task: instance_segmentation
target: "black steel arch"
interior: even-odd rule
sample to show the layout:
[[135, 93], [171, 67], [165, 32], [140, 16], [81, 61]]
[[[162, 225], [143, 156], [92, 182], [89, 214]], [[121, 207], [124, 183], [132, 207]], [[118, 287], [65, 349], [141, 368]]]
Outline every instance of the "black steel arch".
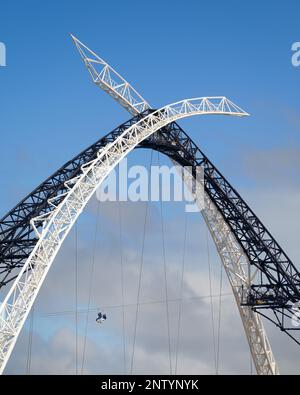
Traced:
[[[300, 274], [292, 262], [274, 238], [238, 193], [178, 124], [174, 122], [164, 127], [144, 141], [136, 148], [145, 148], [157, 150], [183, 166], [203, 167], [204, 173], [205, 190], [229, 226], [250, 262], [260, 271], [260, 280], [258, 284], [252, 284], [252, 292], [246, 295], [243, 304], [248, 305], [261, 314], [267, 316], [262, 312], [266, 309], [271, 309], [274, 314], [272, 321], [284, 331], [296, 329], [286, 326], [284, 318], [293, 315], [292, 304], [300, 300]], [[36, 244], [37, 239], [30, 223], [31, 219], [51, 211], [52, 207], [47, 200], [68, 191], [65, 182], [80, 174], [82, 165], [96, 158], [98, 151], [108, 143], [112, 142], [124, 131], [154, 110], [146, 110], [118, 127], [82, 152], [64, 165], [60, 169], [41, 184], [6, 215], [0, 221], [0, 289], [15, 278]], [[268, 295], [271, 289], [273, 298]]]

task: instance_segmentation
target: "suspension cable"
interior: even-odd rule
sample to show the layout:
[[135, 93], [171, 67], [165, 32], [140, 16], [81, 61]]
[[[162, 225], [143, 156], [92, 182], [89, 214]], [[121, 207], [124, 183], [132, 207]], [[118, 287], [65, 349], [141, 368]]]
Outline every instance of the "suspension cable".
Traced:
[[86, 343], [87, 337], [87, 333], [89, 317], [90, 308], [92, 292], [92, 284], [94, 277], [95, 256], [96, 254], [97, 239], [99, 224], [100, 200], [98, 202], [96, 218], [95, 234], [94, 239], [93, 250], [92, 261], [90, 277], [89, 282], [88, 304], [88, 308], [86, 316], [84, 337], [83, 350], [83, 352], [81, 370], [81, 376], [83, 373], [84, 365], [85, 361]]
[[[165, 295], [166, 304], [167, 326], [168, 340], [169, 362], [170, 374], [172, 374], [172, 368], [171, 349], [170, 328], [169, 306], [168, 290], [167, 273], [166, 257], [165, 244], [165, 234], [164, 223], [163, 208], [162, 195], [160, 198], [160, 209], [161, 221], [162, 239], [163, 261], [164, 273]], [[158, 165], [160, 168], [160, 154], [158, 151]]]
[[[125, 325], [125, 311], [124, 290], [124, 270], [123, 253], [122, 232], [122, 211], [120, 199], [119, 200], [119, 233], [120, 253], [120, 257], [121, 279], [121, 287], [122, 309], [122, 319], [123, 341], [123, 364], [124, 374], [126, 374], [126, 346]], [[120, 171], [119, 173], [119, 178], [120, 176]]]
[[220, 340], [221, 322], [222, 303], [222, 296], [223, 278], [223, 267], [221, 262], [220, 278], [219, 295], [219, 308], [218, 321], [217, 340], [217, 354], [216, 358], [217, 362], [217, 372], [216, 370], [217, 376], [219, 373], [219, 368], [220, 350]]
[[180, 339], [181, 321], [182, 306], [183, 296], [183, 285], [184, 281], [185, 261], [186, 250], [187, 230], [187, 213], [185, 210], [185, 214], [184, 235], [183, 249], [182, 264], [181, 272], [180, 289], [180, 296], [179, 307], [178, 316], [177, 337], [176, 349], [175, 368], [175, 375], [177, 374], [178, 368], [178, 361], [179, 343]]
[[[139, 277], [138, 286], [137, 299], [135, 315], [134, 329], [133, 342], [133, 346], [131, 362], [130, 373], [131, 375], [133, 372], [133, 367], [135, 351], [136, 338], [137, 328], [137, 322], [139, 310], [140, 302], [141, 282], [142, 276], [142, 272], [144, 260], [145, 237], [146, 235], [146, 226], [147, 222], [149, 205], [149, 201], [147, 199], [146, 205], [144, 221], [143, 228], [142, 249], [141, 252], [141, 261], [139, 271]], [[153, 152], [151, 149], [150, 165], [150, 169], [151, 169], [153, 157]]]
[[76, 220], [75, 227], [75, 250], [76, 248], [75, 255], [75, 307], [76, 311], [75, 316], [75, 337], [76, 335], [75, 344], [75, 371], [77, 376], [78, 374], [78, 227], [77, 222]]
[[208, 266], [209, 282], [210, 298], [211, 318], [212, 329], [213, 339], [213, 344], [214, 358], [215, 372], [217, 372], [217, 365], [216, 350], [215, 331], [214, 312], [213, 304], [212, 291], [212, 283], [211, 268], [210, 255], [209, 242], [208, 233], [208, 229], [206, 229], [206, 235], [207, 255]]
[[26, 371], [26, 375], [30, 375], [31, 371], [31, 362], [32, 350], [33, 336], [34, 318], [34, 304], [31, 309], [30, 319], [29, 330], [28, 346], [27, 351], [27, 356]]

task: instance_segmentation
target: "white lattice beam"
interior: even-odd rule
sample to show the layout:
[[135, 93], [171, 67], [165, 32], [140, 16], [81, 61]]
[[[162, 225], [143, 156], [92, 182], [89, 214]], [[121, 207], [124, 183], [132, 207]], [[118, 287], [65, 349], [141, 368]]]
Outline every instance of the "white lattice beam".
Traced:
[[[210, 200], [207, 194], [205, 197], [205, 201], [211, 209], [206, 211], [201, 211], [203, 215], [216, 246], [218, 252], [225, 269], [231, 285], [243, 324], [249, 345], [255, 366], [258, 374], [280, 374], [277, 366], [260, 317], [247, 306], [241, 306], [241, 285], [246, 289], [250, 286], [252, 280], [249, 260], [240, 247], [235, 237], [228, 227], [214, 204]], [[220, 102], [218, 107], [223, 111], [234, 111], [239, 112], [240, 108], [226, 99]], [[130, 112], [135, 115], [139, 113], [138, 108], [132, 106], [129, 110], [127, 102], [125, 106], [120, 100], [116, 100]], [[104, 90], [114, 98], [116, 94], [114, 87], [110, 86], [107, 92], [107, 86]], [[210, 108], [210, 103], [204, 100], [203, 103], [204, 108]], [[144, 103], [149, 106], [145, 99], [139, 96]], [[246, 272], [250, 279], [245, 277]], [[79, 51], [80, 53], [80, 48], [76, 45]], [[197, 196], [194, 197], [198, 201]], [[207, 215], [212, 213], [215, 215]]]
[[[53, 205], [53, 210], [43, 218], [39, 217], [37, 221], [43, 221], [43, 229], [41, 233], [37, 233], [39, 240], [20, 272], [0, 307], [0, 370], [2, 374], [19, 334], [42, 284], [60, 248], [75, 222], [96, 190], [114, 167], [130, 152], [145, 139], [169, 123], [185, 117], [197, 115], [212, 115], [219, 114], [237, 116], [243, 116], [248, 115], [241, 110], [234, 112], [222, 109], [221, 105], [227, 98], [198, 98], [196, 99], [184, 100], [164, 107], [150, 114], [126, 130], [113, 142], [99, 151], [97, 158], [89, 163], [82, 167], [82, 175], [74, 180], [73, 187], [70, 181], [70, 189], [59, 205]], [[33, 224], [37, 219], [32, 219]]]
[[135, 115], [151, 107], [128, 82], [122, 77], [106, 62], [81, 42], [73, 35], [71, 35], [74, 43], [80, 55], [92, 78], [93, 83], [99, 87], [120, 103], [123, 107], [133, 115]]

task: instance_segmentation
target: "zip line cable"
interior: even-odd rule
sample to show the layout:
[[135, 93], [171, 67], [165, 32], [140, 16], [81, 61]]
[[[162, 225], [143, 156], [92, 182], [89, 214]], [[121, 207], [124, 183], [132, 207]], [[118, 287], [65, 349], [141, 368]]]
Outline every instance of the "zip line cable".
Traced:
[[180, 292], [179, 309], [178, 316], [177, 337], [176, 349], [175, 368], [175, 375], [177, 374], [178, 370], [178, 361], [179, 343], [180, 339], [181, 321], [182, 308], [183, 294], [184, 274], [185, 268], [186, 243], [187, 237], [187, 213], [185, 210], [185, 215], [184, 234], [183, 251], [182, 262], [181, 277], [180, 288]]
[[96, 219], [95, 234], [94, 239], [93, 250], [92, 261], [90, 277], [89, 282], [88, 304], [87, 315], [86, 313], [85, 330], [84, 335], [83, 352], [81, 370], [81, 376], [83, 373], [84, 365], [85, 361], [86, 343], [87, 337], [87, 333], [89, 317], [90, 308], [92, 292], [92, 286], [94, 275], [95, 257], [96, 253], [97, 239], [99, 224], [100, 200], [99, 202], [98, 200]]
[[[165, 233], [164, 224], [163, 207], [162, 196], [160, 196], [160, 213], [161, 219], [162, 241], [163, 258], [164, 276], [165, 292], [166, 306], [167, 324], [168, 342], [169, 360], [169, 364], [170, 374], [172, 374], [172, 368], [171, 349], [170, 328], [169, 308], [168, 293], [167, 271], [166, 259], [165, 242]], [[158, 151], [158, 165], [160, 168], [160, 154]]]
[[[119, 233], [120, 253], [120, 257], [121, 279], [121, 287], [122, 309], [122, 319], [123, 341], [123, 364], [124, 374], [126, 374], [126, 349], [125, 318], [125, 313], [124, 292], [124, 271], [123, 252], [122, 231], [122, 211], [120, 199], [118, 204], [119, 208]], [[120, 177], [120, 172], [119, 175]]]
[[211, 271], [210, 252], [209, 246], [208, 229], [206, 229], [206, 235], [207, 255], [208, 266], [209, 282], [210, 298], [211, 318], [212, 329], [213, 341], [214, 361], [215, 369], [216, 374], [217, 372], [217, 365], [216, 350], [215, 331], [214, 311], [213, 305], [212, 290], [212, 284]]
[[75, 277], [75, 306], [76, 310], [75, 317], [75, 334], [76, 338], [75, 343], [75, 372], [77, 376], [78, 374], [78, 227], [77, 222], [76, 220], [75, 227]]
[[[133, 371], [133, 367], [135, 351], [136, 338], [137, 328], [137, 322], [139, 310], [141, 286], [142, 272], [144, 260], [145, 237], [146, 235], [146, 226], [147, 222], [149, 205], [149, 201], [147, 201], [146, 204], [145, 214], [143, 228], [142, 248], [141, 253], [141, 261], [139, 271], [139, 277], [138, 286], [137, 299], [135, 315], [134, 329], [133, 342], [132, 358], [131, 359], [130, 374], [132, 375]], [[150, 169], [151, 169], [153, 157], [153, 152], [151, 149], [150, 165]]]
[[[54, 312], [37, 316], [36, 318], [40, 319], [41, 318], [46, 318], [50, 317], [68, 315], [75, 314], [75, 310], [70, 310], [68, 311]], [[182, 298], [182, 302], [202, 300], [206, 299], [210, 299], [211, 295], [204, 295], [202, 296], [194, 296], [190, 297]], [[165, 299], [161, 300], [160, 300], [140, 302], [139, 305], [146, 305], [163, 304], [165, 303]], [[122, 303], [118, 305], [106, 305], [101, 307], [105, 309], [121, 308], [123, 307]], [[129, 304], [124, 304], [124, 308], [125, 307], [134, 307], [138, 304], [134, 303], [127, 303]], [[180, 302], [180, 298], [171, 298], [173, 299], [169, 299], [169, 302]], [[78, 314], [86, 314], [88, 310], [86, 309], [82, 309], [84, 310], [78, 310]], [[232, 296], [232, 293], [223, 293], [222, 298], [229, 296]], [[99, 307], [95, 308], [92, 308], [88, 311], [93, 312], [99, 311]], [[212, 298], [219, 298], [219, 294], [213, 294]]]
[[219, 295], [219, 307], [218, 322], [217, 341], [217, 358], [216, 356], [217, 362], [217, 372], [216, 370], [217, 376], [219, 373], [219, 368], [220, 350], [220, 338], [221, 324], [221, 320], [222, 302], [222, 296], [223, 278], [223, 267], [221, 262], [220, 278]]
[[31, 371], [31, 362], [32, 350], [33, 336], [34, 318], [34, 304], [31, 309], [30, 319], [29, 330], [29, 335], [27, 353], [26, 374], [26, 375], [30, 375]]

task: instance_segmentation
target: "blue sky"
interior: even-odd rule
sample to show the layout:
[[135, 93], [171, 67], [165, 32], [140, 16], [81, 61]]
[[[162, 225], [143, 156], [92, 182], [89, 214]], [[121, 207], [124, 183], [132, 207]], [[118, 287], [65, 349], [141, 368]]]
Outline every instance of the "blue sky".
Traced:
[[[176, 0], [147, 2], [133, 1], [115, 1], [111, 2], [93, 1], [54, 1], [50, 2], [28, 1], [2, 2], [0, 38], [7, 46], [7, 67], [0, 69], [1, 94], [0, 123], [2, 152], [1, 158], [3, 199], [2, 206], [4, 211], [67, 159], [128, 118], [128, 114], [102, 92], [91, 84], [68, 35], [70, 31], [96, 51], [132, 83], [155, 108], [184, 98], [211, 95], [226, 95], [253, 115], [248, 119], [193, 119], [182, 123], [219, 167], [232, 170], [232, 180], [245, 181], [245, 174], [233, 174], [243, 150], [299, 144], [299, 128], [296, 122], [300, 92], [299, 87], [300, 70], [291, 65], [291, 44], [299, 39], [298, 19], [300, 5], [297, 1], [253, 2], [246, 3], [238, 1], [216, 2], [190, 1], [185, 3]], [[19, 193], [10, 181], [17, 176], [19, 181]], [[227, 156], [234, 165], [231, 169]]]
[[[77, 153], [129, 118], [129, 114], [90, 82], [88, 75], [69, 36], [70, 31], [120, 72], [145, 98], [154, 108], [186, 98], [205, 96], [225, 95], [252, 115], [246, 119], [202, 117], [184, 120], [181, 124], [217, 166], [269, 224], [283, 246], [287, 246], [293, 258], [300, 257], [297, 241], [295, 235], [298, 230], [293, 208], [297, 207], [299, 193], [300, 139], [300, 69], [291, 65], [291, 45], [300, 40], [299, 25], [300, 6], [299, 1], [205, 1], [110, 1], [54, 0], [50, 2], [32, 1], [5, 1], [1, 3], [0, 26], [0, 39], [7, 47], [7, 67], [0, 67], [0, 132], [1, 138], [0, 217], [4, 214], [39, 183]], [[132, 162], [149, 163], [149, 152], [133, 154]], [[287, 232], [279, 226], [282, 221], [294, 231]], [[273, 214], [276, 209], [282, 209], [282, 217]], [[296, 197], [293, 203], [289, 200], [294, 193]]]

